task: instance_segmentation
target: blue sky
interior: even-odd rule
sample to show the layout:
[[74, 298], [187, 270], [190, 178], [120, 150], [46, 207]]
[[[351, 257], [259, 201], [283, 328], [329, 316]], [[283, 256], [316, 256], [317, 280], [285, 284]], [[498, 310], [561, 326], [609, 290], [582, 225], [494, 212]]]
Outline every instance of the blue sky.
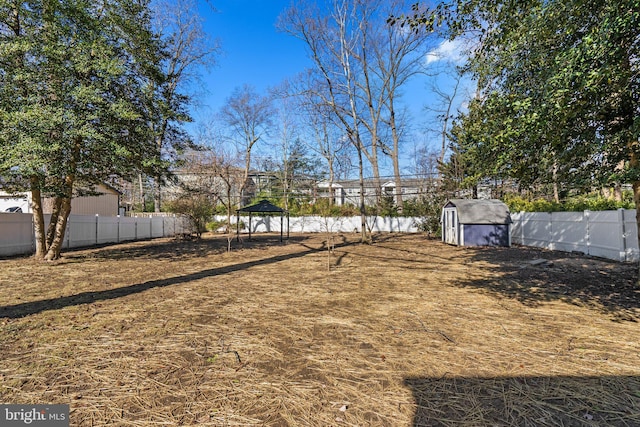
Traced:
[[222, 54], [217, 58], [217, 65], [207, 73], [204, 79], [209, 93], [204, 103], [216, 111], [230, 95], [234, 88], [247, 84], [254, 86], [259, 93], [263, 93], [270, 87], [276, 86], [286, 78], [294, 75], [311, 65], [306, 57], [303, 43], [289, 35], [277, 31], [275, 26], [278, 16], [289, 4], [291, 0], [212, 0], [213, 5], [217, 11], [213, 13], [205, 1], [201, 1], [201, 12], [205, 20], [204, 29], [212, 37], [221, 41]]
[[[235, 88], [247, 84], [252, 85], [260, 93], [265, 93], [268, 88], [278, 85], [285, 79], [293, 76], [312, 65], [307, 57], [304, 44], [290, 35], [278, 31], [275, 25], [280, 13], [290, 5], [291, 0], [199, 0], [201, 14], [204, 19], [204, 29], [210, 36], [220, 42], [222, 54], [217, 57], [217, 65], [201, 77], [207, 90], [199, 100], [204, 106], [194, 113], [196, 122], [207, 121], [208, 116], [217, 112]], [[407, 96], [405, 100], [410, 107], [416, 144], [421, 144], [433, 140], [431, 144], [436, 150], [439, 146], [439, 136], [431, 136], [422, 134], [425, 127], [429, 126], [424, 105], [433, 102], [433, 96], [430, 92], [428, 78], [411, 82], [405, 89]], [[454, 60], [460, 60], [457, 47], [449, 42], [444, 42], [439, 48], [439, 53]], [[428, 56], [424, 61], [433, 65], [438, 58]], [[411, 157], [409, 149], [406, 156]]]

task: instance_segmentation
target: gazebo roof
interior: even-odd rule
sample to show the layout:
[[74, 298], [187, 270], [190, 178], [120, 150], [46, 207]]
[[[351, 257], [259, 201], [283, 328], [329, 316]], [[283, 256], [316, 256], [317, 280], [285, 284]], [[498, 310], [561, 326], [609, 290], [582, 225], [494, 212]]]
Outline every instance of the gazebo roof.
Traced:
[[262, 213], [285, 213], [286, 211], [278, 206], [274, 205], [267, 200], [262, 200], [256, 204], [243, 207], [238, 209], [237, 212]]

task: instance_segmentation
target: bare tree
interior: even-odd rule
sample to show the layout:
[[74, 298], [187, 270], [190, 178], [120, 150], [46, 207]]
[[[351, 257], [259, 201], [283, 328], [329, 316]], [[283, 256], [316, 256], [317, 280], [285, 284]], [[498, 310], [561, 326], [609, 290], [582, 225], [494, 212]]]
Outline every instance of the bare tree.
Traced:
[[303, 73], [295, 80], [287, 85], [287, 92], [295, 101], [295, 110], [299, 115], [298, 125], [303, 139], [310, 150], [323, 159], [326, 165], [327, 177], [329, 188], [329, 204], [333, 205], [335, 200], [334, 183], [345, 167], [344, 160], [349, 143], [343, 137], [343, 133], [340, 129], [341, 125], [336, 123], [332, 114], [332, 109], [323, 102], [322, 98], [317, 95], [321, 90], [313, 87], [313, 79], [307, 80], [309, 73]]
[[436, 113], [437, 122], [435, 132], [439, 135], [440, 143], [440, 149], [439, 162], [444, 164], [451, 123], [455, 116], [456, 111], [454, 111], [462, 84], [463, 74], [457, 67], [450, 66], [441, 73], [452, 83], [447, 89], [438, 84], [436, 80], [432, 80], [431, 89], [435, 96], [435, 102], [430, 105], [425, 105], [425, 110]]
[[244, 171], [242, 167], [243, 162], [239, 153], [224, 142], [227, 140], [213, 121], [200, 129], [198, 136], [199, 145], [205, 149], [209, 154], [210, 159], [208, 169], [208, 173], [214, 177], [212, 186], [210, 190], [216, 201], [217, 205], [222, 205], [225, 210], [227, 219], [226, 224], [227, 231], [231, 232], [231, 219], [233, 211], [240, 203], [240, 196], [239, 191], [242, 186], [244, 177]]
[[[391, 145], [384, 146], [382, 151], [391, 158], [393, 166], [395, 186], [395, 202], [401, 214], [403, 210], [402, 187], [400, 165], [401, 143], [404, 138], [404, 124], [403, 115], [398, 114], [398, 102], [402, 96], [401, 89], [409, 80], [423, 71], [424, 54], [430, 49], [432, 34], [425, 30], [407, 31], [392, 25], [384, 25], [378, 21], [374, 26], [381, 29], [377, 39], [372, 44], [372, 48], [375, 66], [372, 71], [381, 82], [382, 99], [386, 108], [384, 121], [390, 129]], [[386, 16], [396, 15], [405, 9], [406, 3], [401, 0], [395, 0], [390, 3]]]
[[[281, 16], [280, 27], [304, 41], [314, 62], [316, 79], [308, 88], [315, 93], [321, 104], [329, 107], [356, 149], [359, 165], [364, 155], [370, 166], [378, 205], [381, 201], [380, 153], [389, 156], [392, 161], [396, 186], [395, 200], [401, 211], [403, 206], [400, 164], [401, 144], [404, 137], [400, 104], [401, 88], [414, 76], [422, 72], [424, 56], [430, 47], [428, 42], [430, 35], [426, 30], [407, 31], [387, 23], [388, 17], [406, 10], [407, 2], [400, 0], [385, 1], [379, 0], [333, 0], [329, 13], [321, 14], [321, 9], [310, 2], [298, 4]], [[364, 187], [360, 195], [364, 198]]]
[[[203, 29], [197, 1], [193, 0], [160, 0], [155, 3], [155, 26], [162, 37], [168, 53], [163, 65], [166, 78], [161, 86], [148, 88], [150, 91], [159, 93], [160, 103], [155, 102], [149, 106], [149, 125], [155, 140], [158, 162], [175, 159], [187, 145], [189, 139], [179, 126], [183, 123], [191, 120], [187, 111], [179, 107], [187, 99], [193, 99], [194, 95], [186, 93], [189, 86], [196, 79], [199, 68], [212, 66], [219, 51], [219, 44], [207, 36]], [[158, 213], [161, 209], [161, 188], [164, 176], [157, 174], [153, 176], [154, 186], [154, 210]]]
[[176, 173], [179, 178], [176, 185], [168, 188], [169, 201], [167, 199], [167, 209], [188, 216], [198, 239], [206, 229], [206, 224], [213, 214], [216, 203], [216, 178], [215, 167], [216, 159], [209, 150], [200, 150], [198, 151], [190, 151], [183, 157], [182, 167]]
[[240, 193], [240, 203], [245, 205], [248, 201], [247, 189], [249, 184], [249, 175], [251, 167], [251, 159], [252, 151], [256, 143], [266, 136], [273, 121], [274, 112], [271, 99], [265, 96], [259, 96], [249, 84], [242, 87], [236, 88], [221, 110], [221, 118], [230, 128], [232, 133], [231, 137], [244, 157], [244, 175]]
[[274, 116], [277, 121], [273, 124], [277, 135], [275, 145], [276, 151], [281, 157], [281, 174], [282, 196], [285, 210], [289, 210], [289, 197], [294, 183], [292, 178], [293, 176], [291, 157], [292, 153], [292, 146], [295, 140], [299, 138], [298, 131], [298, 124], [296, 120], [296, 104], [294, 96], [294, 90], [290, 81], [285, 80], [282, 84], [271, 90], [272, 98], [275, 106], [274, 111]]
[[328, 107], [343, 129], [344, 134], [357, 151], [360, 188], [360, 204], [362, 241], [366, 241], [366, 217], [364, 191], [364, 146], [361, 136], [362, 116], [359, 110], [361, 101], [357, 94], [357, 73], [353, 65], [355, 61], [352, 55], [357, 44], [358, 35], [351, 32], [353, 12], [353, 5], [348, 1], [333, 1], [329, 16], [320, 11], [319, 7], [310, 2], [295, 5], [286, 10], [280, 17], [279, 27], [306, 43], [310, 57], [314, 63], [313, 82], [308, 88], [320, 101], [322, 105]]

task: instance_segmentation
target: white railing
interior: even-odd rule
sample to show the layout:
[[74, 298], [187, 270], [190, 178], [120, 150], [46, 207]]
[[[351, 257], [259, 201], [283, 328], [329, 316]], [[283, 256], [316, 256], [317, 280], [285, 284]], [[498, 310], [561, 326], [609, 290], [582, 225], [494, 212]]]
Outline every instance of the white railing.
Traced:
[[[191, 228], [189, 222], [185, 217], [172, 215], [148, 217], [143, 218], [133, 217], [121, 217], [82, 215], [70, 215], [68, 221], [64, 239], [63, 248], [66, 249], [155, 238], [164, 237], [169, 237], [190, 232]], [[6, 256], [28, 254], [35, 252], [35, 238], [33, 230], [32, 214], [22, 213], [0, 213], [0, 256]], [[49, 216], [45, 214], [45, 224], [49, 222]]]
[[640, 252], [638, 246], [636, 215], [636, 210], [628, 210], [621, 209], [614, 211], [555, 212], [551, 213], [541, 212], [521, 212], [512, 214], [511, 238], [512, 243], [566, 252], [579, 252], [589, 255], [620, 261], [640, 261]]

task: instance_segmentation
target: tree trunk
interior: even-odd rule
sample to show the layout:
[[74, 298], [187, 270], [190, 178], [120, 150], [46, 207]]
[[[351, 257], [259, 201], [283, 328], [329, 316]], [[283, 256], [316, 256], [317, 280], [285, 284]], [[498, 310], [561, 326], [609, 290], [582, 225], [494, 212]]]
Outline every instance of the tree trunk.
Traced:
[[555, 158], [555, 152], [554, 154], [554, 159], [552, 169], [553, 191], [554, 196], [554, 200], [557, 204], [558, 203], [560, 202], [558, 185], [557, 176], [558, 166], [557, 161]]
[[77, 137], [74, 142], [73, 149], [69, 163], [69, 168], [70, 172], [65, 176], [63, 184], [64, 192], [64, 196], [56, 196], [61, 200], [56, 200], [54, 203], [59, 206], [59, 211], [55, 223], [55, 227], [51, 241], [44, 259], [48, 261], [59, 259], [64, 241], [67, 223], [71, 210], [71, 200], [73, 196], [73, 190], [76, 178], [75, 173], [80, 158], [80, 154], [83, 142], [81, 137]]
[[46, 242], [46, 247], [49, 248], [53, 241], [55, 234], [55, 230], [57, 221], [60, 214], [62, 198], [56, 197], [54, 200], [54, 202], [48, 228], [47, 227]]
[[140, 195], [140, 200], [141, 212], [143, 212], [146, 210], [145, 207], [145, 196], [144, 191], [142, 174], [138, 174], [138, 180]]
[[240, 191], [240, 206], [245, 206], [248, 202], [248, 198], [246, 194], [246, 191], [248, 187], [249, 181], [249, 176], [251, 160], [251, 148], [248, 148], [245, 153], [245, 168], [244, 172], [243, 181]]
[[47, 248], [45, 230], [44, 217], [42, 205], [42, 199], [40, 187], [40, 179], [36, 176], [32, 176], [30, 179], [30, 188], [32, 195], [32, 199], [31, 204], [35, 238], [35, 258], [40, 259], [44, 259]]
[[361, 225], [361, 242], [364, 243], [367, 241], [366, 226], [366, 215], [365, 196], [364, 192], [365, 190], [364, 186], [363, 157], [361, 145], [358, 146], [359, 174], [360, 196], [360, 203]]
[[333, 161], [332, 158], [329, 162], [328, 166], [329, 172], [329, 177], [328, 181], [329, 185], [329, 207], [330, 207], [334, 206], [335, 202], [335, 195], [334, 182], [335, 178], [334, 177], [334, 172]]
[[623, 199], [623, 194], [622, 185], [619, 183], [615, 183], [614, 190], [614, 198], [617, 202], [621, 202]]
[[[634, 202], [636, 207], [636, 215], [637, 233], [637, 238], [640, 243], [640, 181], [634, 181], [632, 185]], [[636, 287], [640, 287], [640, 262], [638, 268], [638, 277], [636, 283]]]
[[49, 261], [59, 259], [64, 241], [65, 233], [69, 215], [71, 211], [71, 198], [68, 194], [61, 198], [60, 205], [60, 212], [55, 223], [55, 230], [52, 241], [44, 258], [45, 260]]
[[392, 98], [389, 101], [390, 118], [389, 123], [391, 127], [393, 143], [392, 157], [395, 183], [395, 201], [398, 211], [398, 213], [402, 215], [404, 211], [404, 203], [402, 193], [402, 188], [401, 171], [399, 162], [400, 150], [399, 152], [400, 137], [396, 125], [394, 103]]
[[157, 212], [161, 212], [161, 177], [157, 176], [154, 181], [154, 212], [159, 213]]

